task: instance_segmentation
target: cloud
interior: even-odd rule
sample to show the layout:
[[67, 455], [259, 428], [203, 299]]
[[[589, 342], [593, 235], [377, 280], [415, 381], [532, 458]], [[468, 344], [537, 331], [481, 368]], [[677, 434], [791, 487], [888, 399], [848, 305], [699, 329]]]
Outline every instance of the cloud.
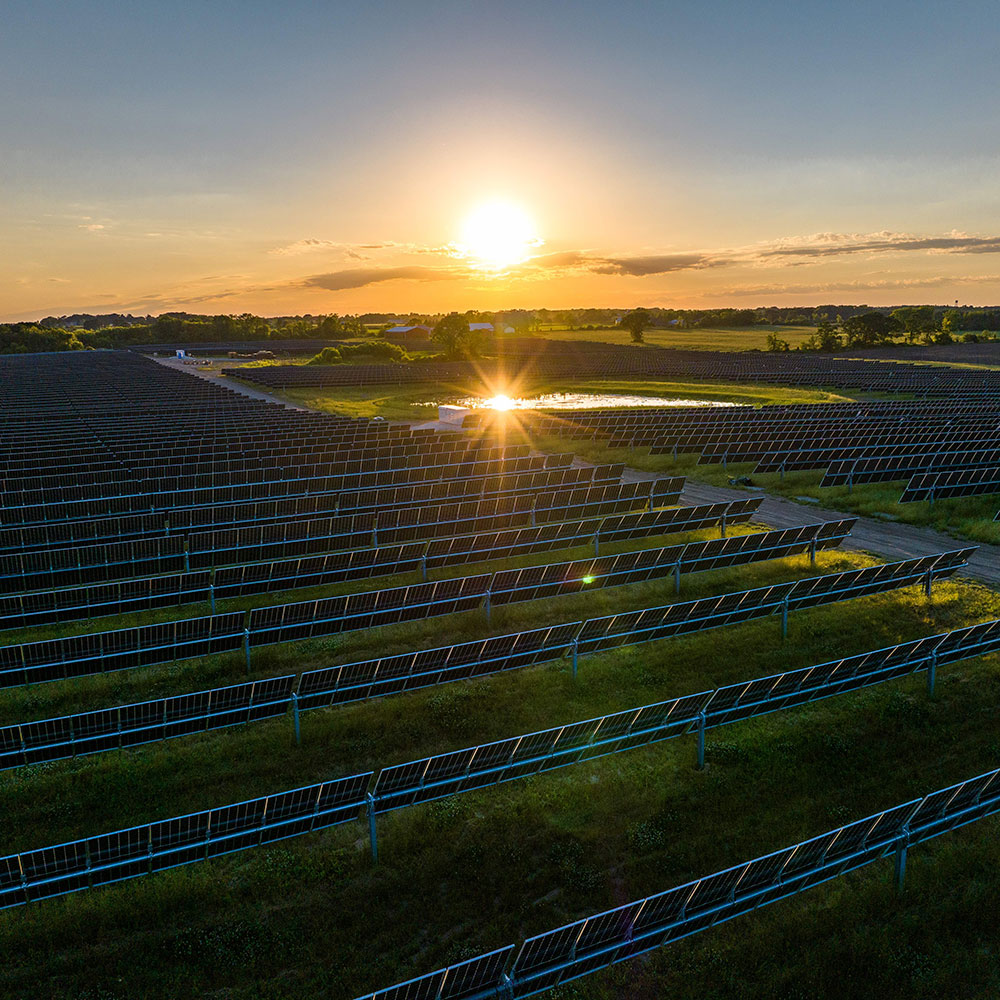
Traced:
[[318, 288], [331, 291], [338, 291], [359, 288], [382, 282], [399, 280], [430, 281], [452, 280], [470, 277], [472, 272], [464, 268], [439, 268], [417, 265], [386, 267], [354, 268], [309, 276], [296, 283], [302, 287]]
[[94, 223], [87, 224], [82, 224], [77, 227], [86, 231], [96, 233], [104, 230], [105, 228], [104, 224]]
[[955, 232], [940, 236], [921, 236], [884, 231], [871, 234], [817, 234], [811, 237], [782, 241], [768, 249], [761, 250], [757, 256], [763, 260], [800, 257], [815, 258], [855, 254], [877, 254], [902, 252], [955, 253], [1000, 253], [1000, 236], [977, 237]]
[[615, 274], [633, 276], [648, 276], [683, 270], [688, 270], [729, 265], [735, 261], [724, 256], [699, 253], [679, 253], [673, 254], [597, 259], [591, 262], [589, 269], [602, 274]]
[[713, 297], [729, 297], [753, 295], [821, 294], [847, 292], [909, 290], [923, 288], [945, 287], [957, 285], [1000, 284], [1000, 275], [938, 275], [918, 278], [883, 279], [865, 278], [857, 280], [807, 284], [753, 284], [737, 285], [715, 290], [711, 293]]
[[332, 241], [316, 239], [302, 239], [283, 246], [275, 247], [268, 251], [269, 255], [282, 256], [295, 256], [321, 250], [340, 250], [342, 245]]
[[399, 249], [409, 252], [437, 252], [430, 248], [401, 244], [389, 241], [355, 244], [316, 238], [307, 238], [270, 249], [267, 254], [274, 256], [297, 256], [320, 251], [345, 253], [349, 257], [368, 259], [359, 251], [366, 250]]

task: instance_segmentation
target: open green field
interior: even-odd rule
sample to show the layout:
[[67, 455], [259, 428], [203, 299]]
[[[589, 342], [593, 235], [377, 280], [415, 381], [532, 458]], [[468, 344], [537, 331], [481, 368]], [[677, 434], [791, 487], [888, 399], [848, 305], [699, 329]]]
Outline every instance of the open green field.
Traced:
[[[996, 765], [1000, 747], [990, 719], [1000, 705], [999, 660], [989, 656], [942, 669], [931, 700], [920, 676], [708, 733], [708, 768], [695, 771], [693, 739], [685, 737], [380, 818], [381, 863], [372, 867], [363, 826], [351, 825], [100, 890], [0, 914], [0, 996], [78, 1000], [193, 997], [260, 998], [350, 997], [760, 854]], [[939, 583], [929, 601], [916, 588], [792, 615], [787, 642], [773, 619], [583, 658], [575, 682], [563, 661], [303, 716], [303, 746], [296, 748], [288, 719], [0, 774], [4, 850], [23, 849], [593, 716], [896, 642], [1000, 615], [1000, 597], [975, 585]], [[659, 997], [989, 997], [999, 983], [991, 914], [1000, 882], [994, 819], [913, 850], [905, 896], [894, 896], [888, 861], [643, 959], [579, 981], [550, 995], [559, 998]], [[363, 635], [270, 650], [261, 672], [286, 671], [316, 660], [464, 638], [486, 624], [474, 613], [452, 621], [392, 627]], [[493, 631], [674, 598], [666, 581], [507, 608]], [[751, 586], [810, 572], [802, 557], [693, 577], [681, 597]], [[141, 691], [159, 674], [216, 677], [207, 661], [33, 688], [41, 711], [48, 689], [79, 693], [111, 683], [115, 697]], [[823, 553], [822, 572], [869, 563], [865, 556]], [[25, 709], [25, 692], [3, 693], [4, 718]]]
[[[779, 338], [788, 342], [792, 348], [798, 347], [816, 332], [815, 326], [762, 326], [731, 328], [650, 328], [644, 332], [644, 343], [658, 347], [693, 350], [727, 351], [766, 350], [768, 333], [773, 333]], [[621, 328], [589, 330], [543, 329], [532, 335], [546, 339], [601, 342], [627, 346], [632, 344], [629, 332]]]

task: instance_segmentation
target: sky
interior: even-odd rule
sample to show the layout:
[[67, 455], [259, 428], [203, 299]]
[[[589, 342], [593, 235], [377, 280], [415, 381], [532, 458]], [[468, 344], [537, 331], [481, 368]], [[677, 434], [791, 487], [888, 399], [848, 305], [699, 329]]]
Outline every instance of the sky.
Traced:
[[[651, 306], [684, 308], [835, 303], [1000, 303], [1000, 23], [994, 3], [667, 0], [451, 2], [145, 2], [4, 0], [0, 47], [0, 320], [80, 312], [297, 314]], [[468, 225], [487, 205], [497, 227]], [[512, 253], [495, 253], [505, 234]]]

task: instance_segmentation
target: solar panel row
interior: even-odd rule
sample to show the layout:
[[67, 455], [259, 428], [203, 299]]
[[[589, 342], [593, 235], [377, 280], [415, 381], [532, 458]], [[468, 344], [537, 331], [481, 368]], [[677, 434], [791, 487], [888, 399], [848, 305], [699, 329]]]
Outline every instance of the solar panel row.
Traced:
[[[0, 556], [0, 594], [87, 585], [169, 573], [180, 574], [192, 569], [204, 569], [381, 546], [471, 534], [489, 527], [495, 532], [511, 524], [507, 537], [515, 548], [540, 552], [543, 536], [567, 539], [566, 546], [599, 533], [608, 540], [708, 527], [725, 518], [729, 525], [746, 521], [761, 499], [645, 514], [605, 526], [599, 521], [589, 527], [558, 527], [558, 518], [596, 515], [651, 502], [648, 482], [643, 498], [631, 487], [587, 487], [543, 495], [542, 500], [551, 504], [540, 509], [542, 524], [534, 535], [527, 528], [535, 519], [538, 496], [497, 497], [460, 504], [402, 508], [374, 513], [336, 515], [320, 519], [274, 522], [254, 526], [67, 548]], [[442, 565], [463, 560], [449, 557], [447, 545], [442, 551], [428, 552], [428, 565]], [[569, 500], [584, 500], [589, 493], [601, 498], [589, 504], [569, 506]], [[518, 527], [525, 527], [524, 538], [514, 538]], [[567, 500], [566, 506], [553, 506], [557, 500]], [[197, 588], [178, 586], [185, 593]]]
[[930, 839], [1000, 811], [1000, 773], [997, 769], [872, 815], [784, 849], [572, 923], [524, 941], [519, 948], [510, 945], [389, 988], [367, 994], [359, 1000], [416, 1000], [422, 998], [477, 1000], [500, 996], [517, 998], [531, 996], [670, 943], [819, 884]]
[[67, 843], [20, 853], [0, 859], [0, 909], [132, 878], [348, 822], [358, 817], [372, 776], [370, 772], [324, 782], [263, 797]]
[[[366, 806], [372, 815], [679, 735], [712, 705], [713, 692], [701, 693], [382, 770], [369, 794], [373, 771], [175, 818], [0, 858], [0, 908], [99, 886], [350, 821]], [[725, 920], [749, 908], [799, 891], [901, 847], [930, 838], [1000, 809], [999, 769], [907, 803], [780, 852], [614, 911], [618, 945], [629, 946], [618, 958], [638, 954], [632, 946], [646, 935], [638, 915], [652, 911], [685, 934], [704, 927], [706, 914]], [[603, 914], [528, 940], [522, 947], [510, 978], [521, 974], [534, 987], [548, 988], [567, 978], [593, 970], [592, 955], [581, 966], [579, 944], [592, 920], [608, 929]], [[977, 652], [1000, 645], [997, 621], [979, 626]], [[969, 654], [948, 634], [926, 645], [949, 645], [953, 660]], [[837, 671], [831, 663], [820, 670], [830, 676]], [[568, 952], [559, 950], [571, 938]]]

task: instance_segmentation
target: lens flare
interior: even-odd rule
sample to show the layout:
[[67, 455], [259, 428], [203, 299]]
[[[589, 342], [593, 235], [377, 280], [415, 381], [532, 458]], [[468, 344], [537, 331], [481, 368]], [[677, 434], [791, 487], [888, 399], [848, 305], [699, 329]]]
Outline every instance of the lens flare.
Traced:
[[488, 406], [495, 411], [504, 412], [513, 408], [515, 402], [508, 396], [503, 394], [499, 394], [486, 401]]

